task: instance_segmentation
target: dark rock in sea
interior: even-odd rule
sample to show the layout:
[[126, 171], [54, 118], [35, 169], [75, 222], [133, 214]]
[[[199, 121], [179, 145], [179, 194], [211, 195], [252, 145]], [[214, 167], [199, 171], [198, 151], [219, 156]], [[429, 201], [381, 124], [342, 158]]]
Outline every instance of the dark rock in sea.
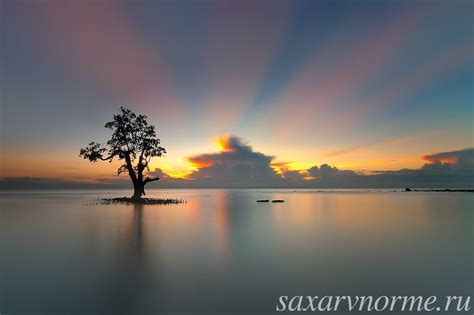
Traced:
[[407, 187], [408, 188], [405, 188], [406, 193], [407, 192], [411, 192], [413, 190], [411, 189]]
[[276, 199], [278, 200], [272, 200], [273, 203], [282, 203], [286, 201], [282, 200]]
[[265, 203], [270, 201], [267, 199], [265, 200], [257, 200], [257, 202]]
[[111, 198], [101, 199], [100, 202], [102, 204], [124, 204], [129, 205], [133, 204], [150, 205], [160, 205], [179, 204], [186, 203], [186, 200], [182, 199], [174, 199], [168, 198], [164, 199], [146, 198], [135, 199], [126, 197], [123, 197], [119, 198]]

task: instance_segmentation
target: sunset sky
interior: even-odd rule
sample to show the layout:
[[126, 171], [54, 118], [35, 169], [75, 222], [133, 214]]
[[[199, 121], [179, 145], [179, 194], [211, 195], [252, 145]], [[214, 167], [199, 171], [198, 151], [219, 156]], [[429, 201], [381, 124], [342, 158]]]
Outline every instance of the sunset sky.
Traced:
[[449, 164], [452, 169], [472, 170], [474, 83], [474, 1], [259, 1], [23, 1], [3, 0], [0, 9], [2, 94], [0, 115], [1, 177], [35, 177], [90, 182], [115, 177], [117, 164], [101, 163], [92, 164], [78, 157], [79, 149], [92, 140], [105, 142], [110, 134], [103, 126], [123, 106], [148, 116], [168, 152], [165, 157], [152, 160], [152, 169], [159, 168], [167, 177], [194, 180], [232, 177], [242, 153], [260, 171], [270, 170], [261, 176], [307, 179], [322, 177], [313, 167], [326, 164], [338, 170], [368, 174], [406, 169], [417, 170], [434, 163]]

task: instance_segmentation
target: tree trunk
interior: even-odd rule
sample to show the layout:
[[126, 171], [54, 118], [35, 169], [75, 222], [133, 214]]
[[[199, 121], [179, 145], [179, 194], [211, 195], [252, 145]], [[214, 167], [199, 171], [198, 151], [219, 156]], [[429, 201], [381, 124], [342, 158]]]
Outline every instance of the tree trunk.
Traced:
[[144, 196], [144, 184], [142, 181], [136, 180], [134, 182], [133, 180], [134, 189], [134, 193], [132, 197], [132, 199], [140, 199], [143, 194]]

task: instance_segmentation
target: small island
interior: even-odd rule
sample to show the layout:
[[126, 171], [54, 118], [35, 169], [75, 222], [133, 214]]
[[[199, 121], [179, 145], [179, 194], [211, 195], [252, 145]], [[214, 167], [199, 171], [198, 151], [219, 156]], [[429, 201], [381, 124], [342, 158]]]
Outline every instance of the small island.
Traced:
[[154, 205], [162, 205], [177, 204], [181, 204], [186, 203], [186, 200], [182, 199], [176, 199], [168, 198], [164, 199], [150, 198], [139, 198], [139, 199], [124, 197], [120, 197], [118, 198], [108, 198], [100, 199], [100, 204], [125, 204], [129, 205], [131, 204]]

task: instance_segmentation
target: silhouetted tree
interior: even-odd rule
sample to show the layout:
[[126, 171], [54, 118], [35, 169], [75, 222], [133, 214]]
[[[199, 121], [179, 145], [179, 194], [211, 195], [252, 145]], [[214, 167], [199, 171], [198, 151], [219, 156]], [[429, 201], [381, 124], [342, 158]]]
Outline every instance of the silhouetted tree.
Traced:
[[119, 114], [115, 115], [113, 121], [106, 123], [105, 127], [113, 131], [111, 139], [105, 144], [90, 142], [88, 146], [80, 150], [80, 156], [92, 162], [96, 162], [100, 160], [112, 162], [115, 159], [122, 160], [123, 164], [118, 169], [117, 176], [126, 171], [133, 183], [134, 191], [132, 198], [138, 199], [145, 195], [144, 188], [147, 183], [158, 180], [158, 177], [152, 178], [143, 174], [145, 170], [149, 170], [149, 163], [152, 157], [159, 157], [166, 152], [164, 148], [159, 146], [160, 142], [156, 135], [155, 126], [149, 125], [146, 120], [148, 116], [142, 115], [137, 115], [128, 109], [121, 107]]

